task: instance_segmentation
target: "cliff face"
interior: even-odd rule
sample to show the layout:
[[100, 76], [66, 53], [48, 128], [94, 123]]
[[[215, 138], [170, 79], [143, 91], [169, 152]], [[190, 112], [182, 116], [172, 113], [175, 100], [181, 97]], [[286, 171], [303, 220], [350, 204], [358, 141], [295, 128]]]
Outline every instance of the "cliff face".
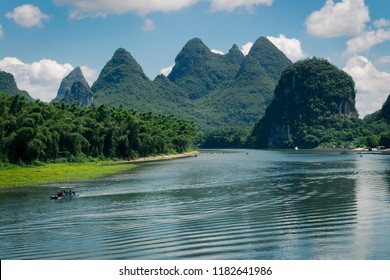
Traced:
[[312, 148], [317, 146], [324, 141], [323, 137], [327, 129], [332, 129], [341, 119], [356, 116], [355, 99], [355, 89], [353, 80], [350, 76], [325, 60], [313, 58], [298, 62], [287, 68], [283, 73], [274, 93], [275, 95], [273, 101], [267, 109], [264, 117], [258, 122], [253, 131], [252, 135], [255, 139], [255, 146], [265, 148], [280, 148], [294, 145], [298, 145], [302, 147]]
[[19, 94], [25, 97], [25, 98], [30, 101], [34, 99], [25, 91], [18, 88], [14, 77], [12, 74], [2, 71], [0, 71], [0, 92], [4, 92], [10, 95], [14, 95]]
[[81, 69], [77, 67], [67, 75], [62, 81], [56, 97], [52, 102], [61, 102], [70, 103], [77, 102], [79, 107], [84, 107], [92, 105], [94, 102], [93, 94], [86, 80], [85, 79]]

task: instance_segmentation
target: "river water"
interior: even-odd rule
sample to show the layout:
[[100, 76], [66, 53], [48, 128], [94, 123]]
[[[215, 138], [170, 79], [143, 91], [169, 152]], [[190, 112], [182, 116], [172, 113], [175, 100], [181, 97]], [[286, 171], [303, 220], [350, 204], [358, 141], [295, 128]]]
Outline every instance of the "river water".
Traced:
[[[390, 259], [390, 157], [382, 155], [359, 155], [355, 153], [343, 154], [336, 152], [300, 151], [227, 150], [205, 151], [196, 157], [144, 164], [131, 171], [99, 180], [59, 185], [33, 186], [26, 188], [0, 191], [0, 259], [271, 259]], [[71, 187], [80, 193], [80, 197], [69, 200], [50, 200], [49, 196], [55, 194], [58, 187]]]

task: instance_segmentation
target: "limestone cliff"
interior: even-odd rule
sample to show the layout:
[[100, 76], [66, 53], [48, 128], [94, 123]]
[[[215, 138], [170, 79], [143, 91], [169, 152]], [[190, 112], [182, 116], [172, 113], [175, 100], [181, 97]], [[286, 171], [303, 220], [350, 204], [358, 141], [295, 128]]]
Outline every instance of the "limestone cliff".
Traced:
[[275, 95], [273, 101], [267, 109], [264, 117], [258, 122], [253, 131], [252, 135], [255, 140], [255, 146], [265, 148], [281, 148], [295, 145], [301, 147], [312, 148], [317, 146], [326, 140], [326, 131], [331, 129], [337, 125], [342, 119], [357, 115], [355, 104], [355, 87], [352, 78], [346, 73], [324, 59], [313, 58], [298, 62], [288, 67], [283, 73], [274, 93]]

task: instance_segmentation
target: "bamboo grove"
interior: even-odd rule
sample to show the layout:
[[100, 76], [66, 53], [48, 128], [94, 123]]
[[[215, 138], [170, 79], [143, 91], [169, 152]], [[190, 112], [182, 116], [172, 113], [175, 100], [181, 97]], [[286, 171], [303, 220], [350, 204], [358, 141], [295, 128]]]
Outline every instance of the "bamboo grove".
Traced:
[[143, 156], [172, 153], [180, 153], [191, 149], [196, 135], [195, 127], [192, 122], [165, 115], [154, 115], [150, 113], [138, 113], [133, 110], [105, 106], [80, 108], [75, 104], [56, 103], [48, 104], [40, 101], [28, 102], [20, 95], [10, 96], [6, 94], [0, 94], [0, 162], [21, 164], [22, 163], [46, 162], [60, 160], [76, 160], [86, 158], [107, 158], [130, 159]]

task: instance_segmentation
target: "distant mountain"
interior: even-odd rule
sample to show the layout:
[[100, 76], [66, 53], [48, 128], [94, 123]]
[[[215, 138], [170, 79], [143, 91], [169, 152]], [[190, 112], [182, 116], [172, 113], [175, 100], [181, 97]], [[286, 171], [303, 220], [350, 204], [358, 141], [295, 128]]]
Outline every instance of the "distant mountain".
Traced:
[[382, 107], [380, 111], [381, 118], [385, 120], [389, 125], [390, 123], [390, 94], [389, 94], [386, 101], [385, 102]]
[[[211, 119], [216, 123], [212, 127], [228, 126], [232, 125], [237, 126], [244, 126], [253, 125], [263, 116], [267, 106], [269, 105], [273, 97], [273, 92], [283, 70], [292, 63], [286, 56], [265, 37], [260, 37], [253, 45], [248, 55], [244, 57], [241, 53], [241, 59], [234, 60], [240, 64], [232, 71], [235, 75], [230, 79], [223, 82], [216, 90], [212, 91], [200, 101], [202, 107], [213, 111], [214, 118]], [[228, 61], [237, 55], [232, 56], [232, 53], [237, 53], [238, 49], [236, 45], [223, 57]]]
[[239, 51], [237, 46], [232, 48], [227, 55], [214, 54], [199, 38], [194, 38], [187, 43], [175, 59], [175, 64], [171, 72], [168, 76], [168, 79], [186, 91], [191, 99], [198, 99], [206, 95], [211, 91], [222, 85], [227, 81], [233, 79], [244, 57]]
[[369, 115], [368, 115], [364, 118], [365, 120], [374, 121], [384, 121], [389, 124], [390, 124], [390, 94], [389, 94], [386, 100], [381, 109]]
[[248, 55], [244, 56], [235, 44], [226, 55], [220, 55], [211, 52], [200, 39], [196, 38], [189, 41], [175, 59], [175, 64], [168, 78], [187, 92], [190, 98], [195, 100], [196, 107], [206, 114], [208, 128], [214, 128], [226, 126], [251, 126], [263, 115], [273, 96], [273, 91], [283, 70], [292, 63], [284, 54], [265, 37], [260, 37], [253, 45]]
[[9, 94], [10, 95], [14, 95], [19, 94], [23, 96], [28, 100], [33, 100], [33, 98], [29, 95], [27, 91], [21, 90], [18, 89], [14, 76], [12, 74], [2, 71], [0, 71], [0, 92], [4, 92]]
[[173, 114], [180, 117], [188, 116], [193, 106], [191, 105], [187, 95], [182, 89], [168, 80], [165, 76], [161, 75], [157, 76], [155, 80], [151, 81], [145, 74], [142, 68], [132, 56], [129, 52], [122, 48], [117, 50], [101, 72], [97, 80], [93, 85], [92, 88], [97, 104], [121, 105], [125, 107], [134, 109], [138, 111], [159, 113], [164, 114]]
[[249, 53], [247, 57], [253, 58], [272, 80], [277, 84], [279, 80], [284, 69], [293, 63], [287, 58], [285, 54], [281, 51], [270, 41], [265, 37], [259, 37], [255, 42], [251, 48]]
[[[227, 126], [253, 126], [258, 119], [264, 114], [266, 106], [271, 103], [274, 88], [283, 69], [292, 64], [290, 60], [267, 39], [262, 37], [256, 41], [248, 55], [244, 56], [237, 46], [233, 45], [227, 54], [223, 55], [214, 53], [197, 37], [187, 42], [176, 58], [174, 67], [168, 77], [159, 75], [152, 81], [145, 74], [142, 68], [129, 52], [122, 48], [118, 49], [104, 67], [95, 83], [91, 87], [96, 104], [120, 105], [140, 111], [174, 115], [194, 121], [202, 131]], [[62, 94], [58, 93], [61, 100]]]
[[255, 126], [252, 136], [255, 140], [255, 147], [268, 148], [281, 148], [295, 146], [306, 148], [313, 148], [325, 142], [332, 142], [335, 133], [348, 135], [347, 131], [357, 122], [357, 112], [355, 106], [355, 91], [354, 82], [348, 74], [323, 59], [314, 58], [298, 62], [285, 69], [275, 90], [275, 96], [264, 116]]
[[143, 93], [152, 91], [151, 82], [148, 77], [144, 74], [143, 69], [131, 55], [131, 54], [121, 47], [115, 52], [113, 56], [106, 64], [102, 70], [98, 78], [92, 86], [92, 90], [98, 102], [112, 105], [121, 104], [125, 106], [135, 105], [134, 104], [131, 99], [137, 99], [148, 98]]
[[94, 99], [93, 94], [80, 68], [81, 67], [77, 67], [69, 73], [62, 81], [56, 97], [54, 98], [52, 102], [59, 102], [72, 103], [76, 101], [79, 107], [84, 107], [92, 105], [94, 103]]

